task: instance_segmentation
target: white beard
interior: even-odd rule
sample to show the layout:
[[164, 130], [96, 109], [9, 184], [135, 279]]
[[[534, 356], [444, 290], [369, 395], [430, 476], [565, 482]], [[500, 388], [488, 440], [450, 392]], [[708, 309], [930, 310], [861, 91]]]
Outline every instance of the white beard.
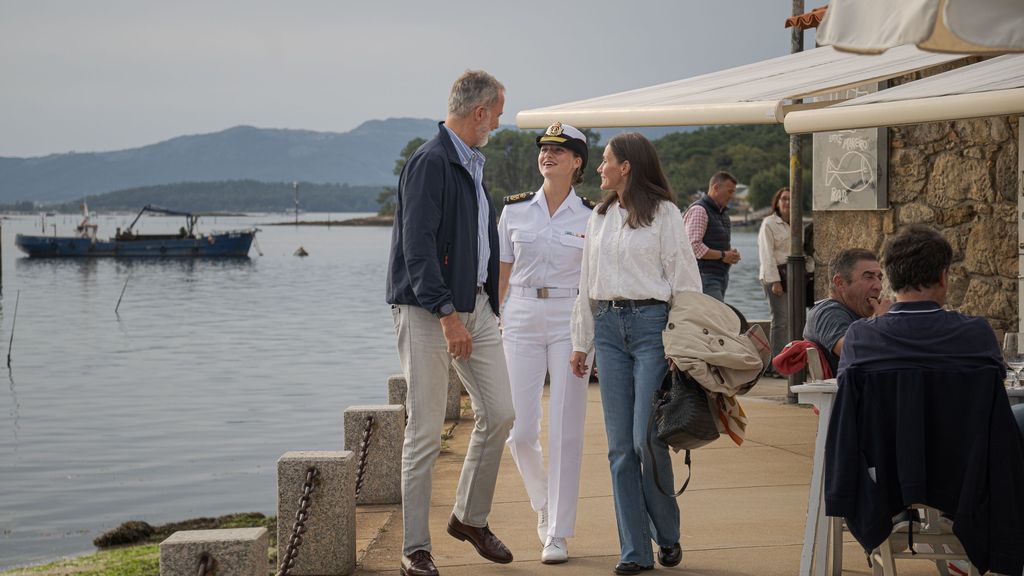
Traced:
[[487, 145], [489, 141], [490, 132], [489, 130], [484, 132], [478, 139], [477, 148], [482, 148]]

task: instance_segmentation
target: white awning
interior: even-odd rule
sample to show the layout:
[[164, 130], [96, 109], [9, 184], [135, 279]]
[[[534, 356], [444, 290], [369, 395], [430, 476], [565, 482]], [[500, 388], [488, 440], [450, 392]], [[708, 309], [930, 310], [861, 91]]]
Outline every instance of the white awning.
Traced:
[[994, 58], [837, 104], [828, 108], [793, 112], [785, 117], [785, 128], [788, 133], [816, 132], [870, 127], [915, 124], [926, 122], [1015, 114], [1024, 114], [1024, 54], [1011, 54]]
[[519, 128], [544, 128], [557, 121], [588, 128], [611, 127], [752, 124], [780, 124], [789, 110], [824, 106], [831, 103], [793, 104], [797, 99], [834, 92], [840, 89], [884, 80], [959, 59], [965, 56], [925, 52], [913, 46], [902, 46], [877, 55], [854, 54], [823, 47], [678, 81], [570, 103], [518, 112], [516, 119]]
[[1009, 52], [1024, 52], [1024, 2], [1016, 0], [831, 0], [824, 18], [818, 28], [816, 39], [820, 45], [830, 45], [842, 50], [864, 53], [878, 53], [904, 44], [915, 44], [922, 49], [950, 53], [995, 54]]

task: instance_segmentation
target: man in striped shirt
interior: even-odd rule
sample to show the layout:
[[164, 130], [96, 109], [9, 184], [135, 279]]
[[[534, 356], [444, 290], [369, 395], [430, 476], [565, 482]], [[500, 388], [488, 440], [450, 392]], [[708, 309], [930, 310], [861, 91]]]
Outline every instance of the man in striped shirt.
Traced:
[[731, 223], [727, 211], [728, 205], [735, 192], [737, 182], [736, 178], [727, 172], [721, 171], [714, 174], [710, 179], [708, 192], [688, 208], [684, 216], [684, 224], [688, 238], [698, 262], [704, 293], [722, 301], [726, 292], [730, 267], [741, 260], [739, 252], [731, 247]]

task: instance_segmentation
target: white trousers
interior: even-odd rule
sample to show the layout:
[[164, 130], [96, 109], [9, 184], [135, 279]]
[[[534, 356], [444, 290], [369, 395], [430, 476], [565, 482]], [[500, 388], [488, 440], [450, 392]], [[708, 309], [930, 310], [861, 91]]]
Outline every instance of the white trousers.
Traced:
[[453, 364], [471, 399], [475, 420], [457, 489], [453, 513], [462, 523], [477, 527], [485, 527], [491, 507], [501, 458], [514, 417], [506, 366], [496, 319], [491, 309], [486, 295], [477, 295], [475, 312], [458, 314], [472, 337], [473, 348], [469, 359], [452, 362], [439, 320], [431, 313], [417, 306], [399, 305], [392, 308], [398, 340], [398, 349], [403, 371], [407, 381], [407, 420], [403, 447], [401, 471], [404, 531], [403, 554], [407, 556], [418, 550], [430, 550], [429, 515], [432, 485], [432, 469], [440, 449], [440, 435], [443, 429], [448, 385], [449, 366]]
[[[573, 537], [576, 518], [587, 398], [588, 377], [578, 378], [572, 374], [568, 361], [571, 354], [570, 319], [574, 298], [557, 298], [539, 299], [510, 295], [502, 316], [504, 346], [515, 412], [515, 422], [508, 440], [510, 451], [524, 481], [533, 508], [536, 512], [547, 506], [549, 514], [548, 536]], [[543, 389], [546, 374], [550, 374], [548, 453], [548, 466], [546, 471], [540, 440]]]

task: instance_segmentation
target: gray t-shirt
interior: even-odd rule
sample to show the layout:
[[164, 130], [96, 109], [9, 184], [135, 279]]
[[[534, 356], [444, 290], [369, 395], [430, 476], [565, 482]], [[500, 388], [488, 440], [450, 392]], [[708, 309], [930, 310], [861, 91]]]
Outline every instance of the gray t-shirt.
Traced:
[[822, 348], [828, 361], [833, 377], [837, 375], [839, 356], [834, 353], [832, 349], [840, 338], [844, 337], [850, 324], [859, 319], [859, 315], [855, 312], [836, 300], [830, 298], [817, 302], [807, 313], [803, 338], [814, 342]]

